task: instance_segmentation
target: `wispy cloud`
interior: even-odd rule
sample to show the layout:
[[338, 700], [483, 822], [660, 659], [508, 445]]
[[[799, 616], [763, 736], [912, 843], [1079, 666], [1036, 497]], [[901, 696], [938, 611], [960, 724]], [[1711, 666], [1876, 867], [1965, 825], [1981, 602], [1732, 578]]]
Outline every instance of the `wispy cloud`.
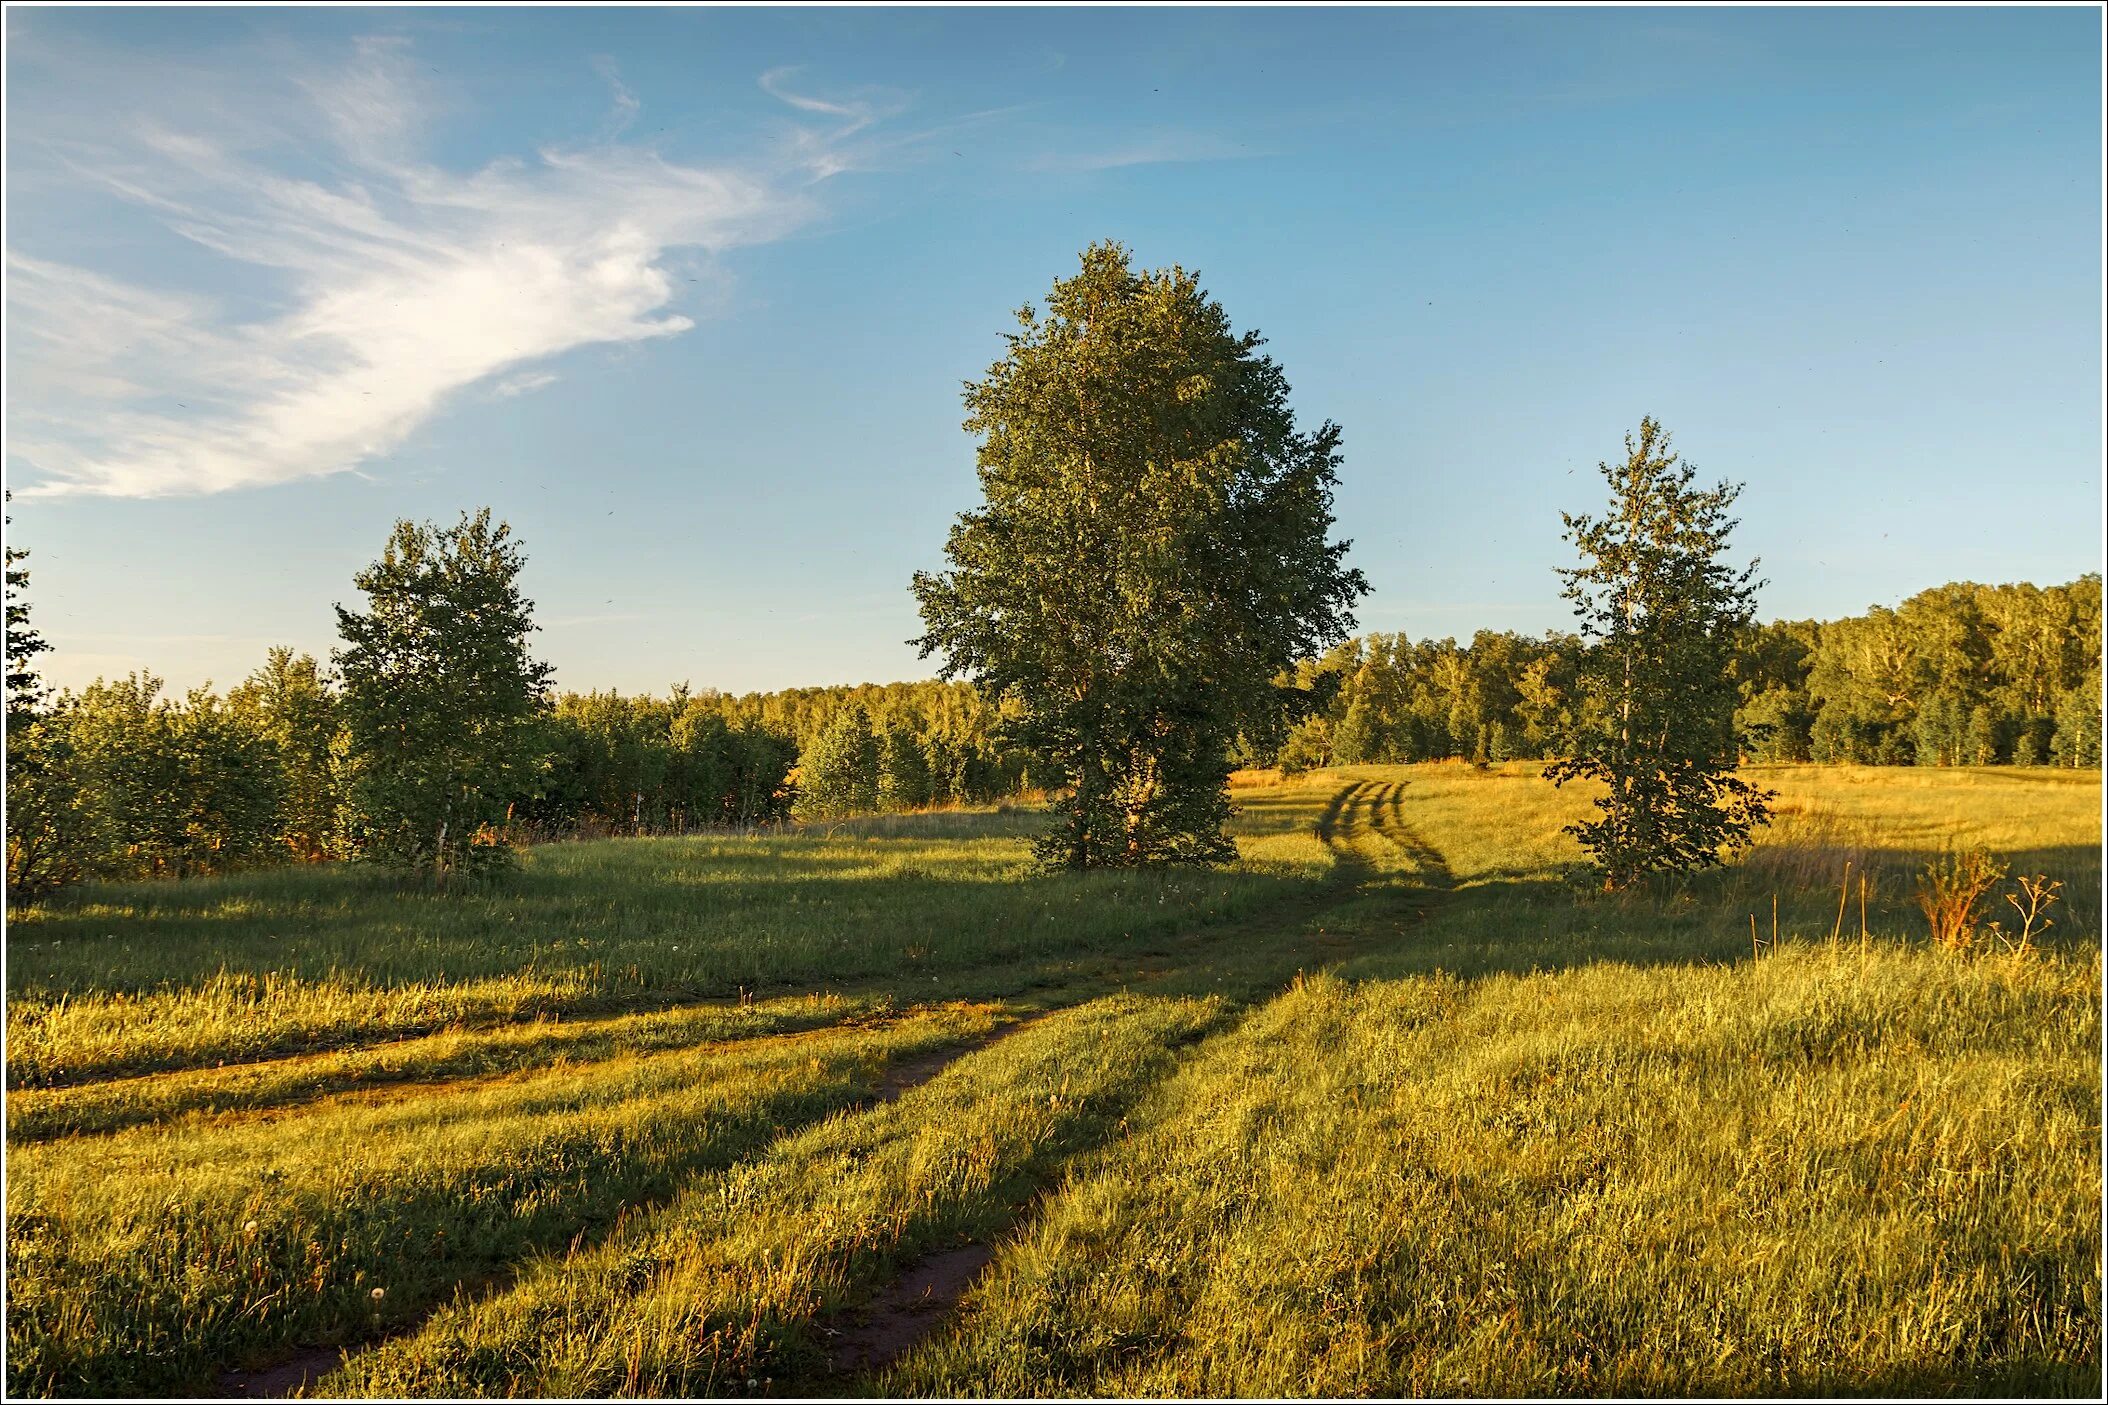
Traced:
[[1245, 159], [1270, 155], [1267, 150], [1205, 134], [1183, 133], [1159, 133], [1118, 146], [1099, 150], [1047, 154], [1032, 162], [1034, 170], [1092, 172], [1137, 166]]
[[544, 388], [557, 382], [560, 378], [554, 372], [538, 371], [528, 371], [506, 377], [493, 386], [493, 394], [500, 398], [512, 398]]
[[147, 284], [62, 260], [51, 249], [9, 253], [10, 453], [32, 470], [18, 492], [143, 497], [217, 492], [344, 472], [395, 447], [463, 388], [502, 375], [496, 394], [519, 395], [555, 380], [532, 365], [581, 346], [649, 341], [690, 331], [665, 263], [676, 249], [711, 254], [780, 237], [817, 214], [811, 180], [846, 167], [838, 143], [885, 115], [873, 101], [836, 101], [770, 88], [800, 111], [835, 118], [829, 130], [802, 130], [793, 148], [738, 163], [690, 166], [620, 139], [641, 106], [609, 61], [596, 64], [613, 93], [612, 113], [595, 137], [459, 173], [422, 159], [419, 148], [434, 108], [406, 40], [362, 40], [347, 63], [301, 78], [298, 130], [320, 132], [319, 148], [275, 152], [163, 120], [134, 122], [122, 139], [66, 154], [74, 173], [239, 267], [227, 286], [270, 291], [238, 301]]

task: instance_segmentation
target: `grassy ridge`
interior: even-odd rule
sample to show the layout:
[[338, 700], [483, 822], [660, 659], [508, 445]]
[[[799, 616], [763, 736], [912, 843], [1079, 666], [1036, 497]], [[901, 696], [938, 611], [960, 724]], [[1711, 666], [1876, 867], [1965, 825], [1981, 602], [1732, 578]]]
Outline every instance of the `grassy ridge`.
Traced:
[[1211, 1045], [1135, 1117], [1139, 1128], [1053, 1201], [971, 1297], [954, 1330], [878, 1382], [886, 1393], [1041, 1395], [1805, 1394], [2022, 1390], [2086, 1393], [2099, 1375], [2098, 959], [1977, 960], [1858, 944], [1794, 949], [1731, 969], [1598, 967], [1533, 977], [1308, 983]]
[[1132, 1102], [1172, 1069], [1178, 1048], [1213, 1028], [1224, 1016], [1221, 1002], [1114, 997], [1056, 1014], [959, 1063], [893, 1104], [816, 1127], [725, 1175], [698, 1183], [677, 1201], [590, 1252], [531, 1268], [514, 1287], [484, 1302], [447, 1307], [416, 1334], [360, 1354], [324, 1383], [329, 1393], [358, 1396], [526, 1394], [541, 1396], [720, 1394], [751, 1378], [789, 1385], [825, 1370], [823, 1318], [883, 1282], [897, 1266], [923, 1252], [1001, 1231], [1023, 1203], [1069, 1156], [1106, 1138]]
[[698, 1170], [732, 1164], [794, 1126], [873, 1094], [891, 1062], [988, 1033], [995, 1024], [989, 1011], [972, 1007], [923, 1013], [883, 1029], [829, 1030], [692, 1051], [633, 1056], [391, 1097], [336, 1098], [288, 1114], [202, 1119], [11, 1149], [9, 1164], [8, 1387], [10, 1394], [172, 1392], [209, 1386], [216, 1371], [288, 1346], [348, 1340], [418, 1316], [462, 1281], [494, 1273], [535, 1247], [555, 1247], [607, 1225], [635, 1203], [667, 1195]]

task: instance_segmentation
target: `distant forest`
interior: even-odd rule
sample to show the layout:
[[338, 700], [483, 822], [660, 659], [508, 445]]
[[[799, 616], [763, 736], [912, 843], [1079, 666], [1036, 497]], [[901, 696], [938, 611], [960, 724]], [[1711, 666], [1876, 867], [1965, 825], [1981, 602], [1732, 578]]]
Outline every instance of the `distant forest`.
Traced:
[[[1006, 799], [1041, 786], [1022, 751], [1005, 744], [1000, 711], [964, 684], [931, 681], [733, 694], [677, 688], [667, 696], [561, 693], [537, 721], [535, 784], [514, 806], [513, 821], [525, 837], [664, 832]], [[1846, 620], [1773, 622], [1748, 631], [1737, 652], [1738, 720], [1749, 760], [1888, 764], [2099, 766], [2101, 755], [2101, 577], [2090, 574], [2062, 587], [1946, 585]], [[39, 722], [62, 743], [69, 776], [66, 828], [80, 873], [115, 877], [210, 871], [277, 858], [328, 858], [344, 853], [345, 742], [336, 683], [313, 658], [281, 649], [237, 689], [167, 698], [149, 676], [102, 683], [53, 699]], [[1293, 771], [1337, 764], [1547, 757], [1587, 703], [1575, 685], [1580, 638], [1480, 631], [1467, 644], [1376, 633], [1352, 639], [1279, 681], [1323, 700], [1307, 717], [1284, 715], [1276, 737], [1241, 739], [1235, 761]]]
[[[1949, 584], [1922, 592], [1900, 605], [1834, 621], [1778, 621], [1755, 627], [1738, 642], [1735, 665], [1740, 700], [1736, 718], [1748, 760], [1896, 765], [2099, 765], [2101, 752], [2102, 580], [2090, 573], [2063, 586]], [[1278, 751], [1252, 759], [1287, 767], [1467, 757], [1488, 760], [1547, 757], [1586, 703], [1574, 687], [1581, 639], [1559, 634], [1537, 637], [1481, 630], [1468, 645], [1377, 634], [1352, 639], [1301, 669], [1304, 686], [1338, 685], [1326, 709], [1294, 728]]]

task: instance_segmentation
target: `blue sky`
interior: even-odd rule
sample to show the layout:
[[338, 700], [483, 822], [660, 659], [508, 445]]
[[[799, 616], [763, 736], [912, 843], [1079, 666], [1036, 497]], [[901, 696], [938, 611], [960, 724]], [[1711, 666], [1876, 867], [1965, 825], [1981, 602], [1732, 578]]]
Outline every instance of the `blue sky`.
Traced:
[[1764, 560], [1766, 615], [1834, 617], [1951, 579], [2066, 581], [2102, 556], [2100, 14], [2094, 10], [357, 10], [7, 10], [7, 483], [56, 683], [150, 667], [176, 687], [237, 682], [275, 642], [326, 652], [338, 602], [398, 517], [442, 518], [488, 503], [524, 537], [544, 653], [565, 688], [768, 687], [928, 676], [906, 580], [939, 562], [948, 520], [977, 497], [958, 388], [997, 356], [1011, 317], [1101, 237], [1198, 271], [1236, 323], [1266, 333], [1303, 419], [1344, 425], [1340, 526], [1373, 586], [1361, 627], [1430, 636], [1562, 627], [1560, 512], [1599, 504], [1594, 468], [1650, 412], [1705, 475], [1746, 481], [1739, 546]]

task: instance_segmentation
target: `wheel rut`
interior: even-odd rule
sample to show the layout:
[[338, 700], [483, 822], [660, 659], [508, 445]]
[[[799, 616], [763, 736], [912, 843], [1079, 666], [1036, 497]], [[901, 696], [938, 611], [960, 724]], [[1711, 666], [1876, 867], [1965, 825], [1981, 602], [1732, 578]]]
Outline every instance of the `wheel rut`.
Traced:
[[[212, 1394], [214, 1398], [289, 1398], [305, 1392], [346, 1360], [350, 1354], [416, 1333], [439, 1311], [466, 1295], [486, 1297], [502, 1292], [515, 1281], [515, 1270], [509, 1266], [488, 1274], [458, 1281], [451, 1292], [436, 1296], [432, 1310], [413, 1320], [348, 1345], [308, 1346], [291, 1351], [269, 1364], [255, 1368], [221, 1371]], [[872, 1094], [829, 1115], [851, 1115], [888, 1104], [938, 1077], [956, 1062], [1006, 1039], [1046, 1017], [1039, 1014], [1009, 1023], [984, 1035], [889, 1064]], [[667, 1195], [626, 1205], [602, 1235], [610, 1239], [632, 1220], [667, 1204], [680, 1193], [678, 1189]], [[803, 1133], [807, 1124], [787, 1128], [777, 1142]], [[583, 1232], [569, 1244], [574, 1253], [582, 1246]], [[767, 1155], [767, 1147], [752, 1152], [752, 1157]]]
[[[977, 1241], [923, 1256], [906, 1267], [859, 1308], [848, 1310], [822, 1329], [828, 1334], [827, 1377], [811, 1383], [819, 1395], [861, 1393], [878, 1374], [941, 1330], [993, 1261], [1002, 1241], [1014, 1240], [1032, 1220], [1039, 1200], [1059, 1178], [1057, 1168], [1033, 1200], [992, 1243]], [[1351, 841], [1365, 833], [1381, 839], [1411, 862], [1427, 896], [1441, 897], [1454, 889], [1457, 879], [1443, 855], [1403, 817], [1403, 783], [1356, 782], [1335, 793], [1315, 829], [1334, 857], [1335, 871], [1342, 880], [1325, 906], [1337, 905], [1358, 892], [1371, 874], [1371, 862]], [[1423, 905], [1411, 915], [1414, 921], [1424, 920], [1431, 910]]]
[[[1071, 1156], [1043, 1178], [1039, 1188], [999, 1234], [929, 1253], [911, 1261], [863, 1303], [820, 1324], [827, 1336], [825, 1372], [806, 1383], [819, 1395], [850, 1394], [941, 1330], [996, 1257], [1000, 1245], [1033, 1221], [1038, 1204], [1076, 1157]], [[1429, 896], [1452, 890], [1456, 878], [1438, 850], [1404, 819], [1402, 785], [1360, 780], [1340, 788], [1314, 828], [1333, 857], [1334, 878], [1325, 891], [1269, 908], [1249, 921], [1303, 923], [1358, 896], [1376, 870], [1362, 843], [1375, 839], [1409, 859]], [[310, 1389], [355, 1351], [420, 1330], [426, 1317], [346, 1348], [307, 1346], [257, 1370], [223, 1372], [216, 1394], [229, 1398], [285, 1398]], [[1043, 1019], [1051, 1010], [1014, 1022], [984, 1036], [890, 1066], [873, 1095], [843, 1110], [862, 1111], [888, 1103], [933, 1080], [953, 1064]], [[509, 1269], [456, 1290], [484, 1294], [502, 1291], [513, 1279]], [[630, 1206], [606, 1233], [612, 1237], [633, 1215], [657, 1208], [657, 1201]], [[1188, 933], [1194, 940], [1219, 935], [1222, 929], [1211, 927]], [[1202, 1039], [1186, 1056], [1191, 1058], [1212, 1039]], [[1411, 915], [1416, 921], [1428, 915], [1424, 907]]]

